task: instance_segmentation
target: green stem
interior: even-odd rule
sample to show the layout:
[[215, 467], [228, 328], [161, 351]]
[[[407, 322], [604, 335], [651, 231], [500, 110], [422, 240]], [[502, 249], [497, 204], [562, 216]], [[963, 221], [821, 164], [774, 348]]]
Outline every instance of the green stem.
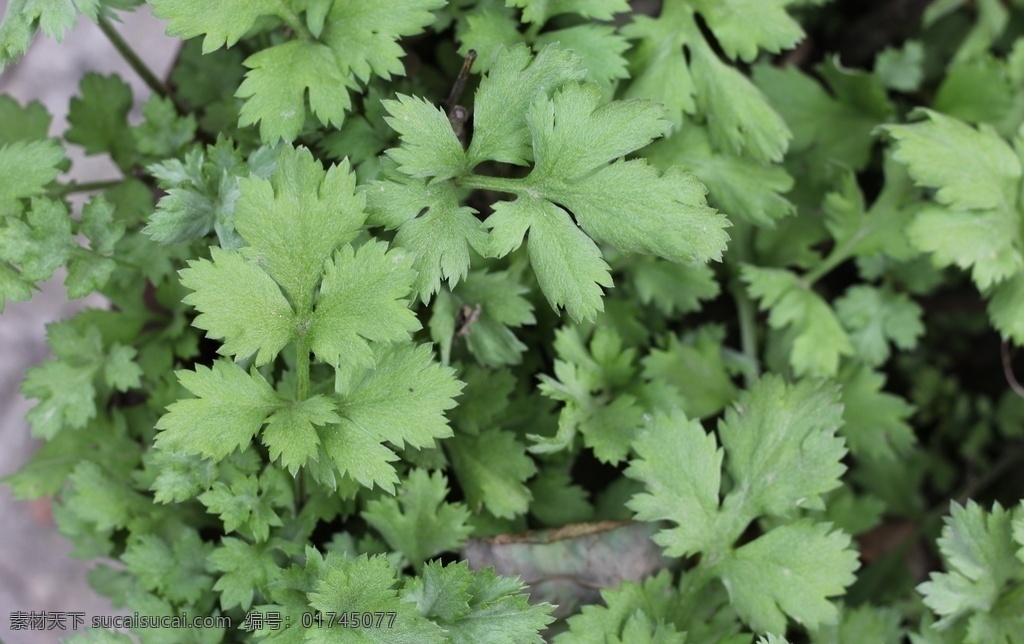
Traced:
[[528, 189], [523, 179], [519, 179], [506, 177], [495, 177], [471, 174], [457, 179], [457, 183], [462, 186], [476, 189], [489, 190], [514, 194], [518, 195]]
[[804, 283], [809, 287], [826, 275], [838, 266], [852, 257], [854, 250], [866, 231], [862, 229], [852, 236], [840, 246], [835, 247], [825, 260], [802, 278]]
[[50, 196], [55, 197], [61, 197], [76, 193], [102, 191], [120, 185], [124, 179], [113, 179], [111, 180], [88, 182], [74, 182], [58, 187], [50, 192]]
[[163, 98], [171, 98], [171, 94], [167, 87], [149, 68], [105, 18], [97, 17], [97, 24], [118, 52], [154, 93]]
[[299, 15], [283, 0], [278, 0], [278, 10], [277, 15], [297, 34], [303, 39], [309, 41], [315, 41], [316, 38], [301, 19]]
[[308, 336], [304, 331], [299, 334], [296, 350], [297, 351], [296, 370], [296, 401], [301, 402], [309, 399], [310, 381], [310, 348]]
[[745, 388], [749, 390], [759, 378], [760, 372], [760, 367], [758, 355], [756, 315], [755, 308], [744, 287], [737, 279], [731, 283], [730, 290], [737, 308], [742, 353], [748, 366], [745, 370], [744, 375]]

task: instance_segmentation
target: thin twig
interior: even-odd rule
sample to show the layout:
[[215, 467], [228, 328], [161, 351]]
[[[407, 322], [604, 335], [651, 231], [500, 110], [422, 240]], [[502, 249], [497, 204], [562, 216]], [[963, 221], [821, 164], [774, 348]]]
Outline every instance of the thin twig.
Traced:
[[444, 104], [446, 109], [451, 117], [452, 110], [456, 107], [463, 92], [470, 73], [471, 68], [477, 56], [477, 52], [471, 49], [467, 54], [462, 67], [454, 83], [450, 93]]
[[1024, 397], [1024, 386], [1021, 385], [1014, 374], [1012, 366], [1012, 359], [1014, 351], [1009, 346], [1009, 341], [1005, 338], [1001, 344], [1001, 353], [1004, 375], [1012, 391], [1019, 396]]

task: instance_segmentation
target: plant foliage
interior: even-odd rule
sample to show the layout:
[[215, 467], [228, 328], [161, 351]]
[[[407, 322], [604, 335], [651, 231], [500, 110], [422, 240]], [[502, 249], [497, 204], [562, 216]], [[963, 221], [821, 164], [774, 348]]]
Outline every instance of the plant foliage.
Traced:
[[[133, 93], [120, 77], [85, 74], [59, 137], [42, 105], [0, 98], [0, 305], [23, 301], [61, 269], [70, 299], [98, 293], [111, 303], [47, 327], [53, 356], [24, 377], [32, 433], [47, 440], [32, 460], [5, 480], [18, 498], [53, 497], [57, 523], [81, 557], [109, 560], [89, 574], [93, 588], [142, 615], [224, 616], [231, 628], [135, 630], [142, 642], [787, 642], [1016, 642], [1024, 631], [1023, 403], [1012, 373], [1012, 347], [1024, 344], [1024, 5], [1020, 1], [829, 3], [825, 0], [397, 0], [149, 0], [152, 11], [183, 44], [169, 80], [156, 79], [124, 45], [121, 50], [154, 91], [133, 117]], [[59, 41], [83, 14], [121, 44], [112, 21], [140, 0], [10, 0], [0, 30], [0, 71], [26, 52], [37, 31]], [[111, 159], [119, 175], [94, 185], [68, 180], [70, 145]], [[892, 5], [919, 11], [896, 30], [879, 16]], [[120, 642], [125, 634], [91, 628], [68, 641]]]

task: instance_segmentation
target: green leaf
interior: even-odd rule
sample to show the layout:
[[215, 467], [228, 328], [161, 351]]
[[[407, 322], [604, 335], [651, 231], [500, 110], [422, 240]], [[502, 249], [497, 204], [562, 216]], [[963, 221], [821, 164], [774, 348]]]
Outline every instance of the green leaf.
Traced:
[[893, 109], [877, 76], [866, 72], [847, 70], [839, 66], [835, 59], [831, 59], [819, 66], [817, 70], [827, 83], [827, 89], [795, 67], [778, 68], [761, 65], [754, 68], [754, 79], [757, 85], [768, 97], [772, 105], [785, 120], [793, 135], [791, 151], [809, 153], [812, 164], [824, 164], [837, 161], [856, 170], [863, 169], [870, 159], [873, 142], [872, 133], [877, 124], [891, 119]]
[[[930, 580], [919, 585], [917, 589], [923, 596], [924, 603], [942, 618], [934, 626], [938, 629], [946, 628], [967, 615], [970, 629], [981, 628], [989, 611], [993, 611], [999, 599], [1006, 592], [1006, 585], [1011, 580], [1019, 580], [1024, 568], [1024, 564], [1014, 555], [1019, 545], [1013, 541], [1012, 528], [1013, 514], [996, 503], [990, 512], [985, 512], [975, 501], [969, 501], [965, 507], [953, 502], [938, 544], [948, 572], [930, 574]], [[969, 642], [980, 642], [985, 640], [970, 637]]]
[[682, 53], [686, 37], [685, 31], [679, 28], [680, 20], [684, 20], [687, 7], [681, 3], [668, 3], [663, 6], [660, 16], [656, 19], [645, 15], [635, 15], [630, 23], [622, 27], [622, 34], [630, 39], [639, 41], [634, 50], [630, 72], [632, 79], [624, 94], [624, 98], [642, 98], [658, 101], [667, 107], [667, 115], [677, 130], [682, 126], [683, 113], [692, 114], [698, 109], [695, 100], [696, 89], [687, 60]]
[[723, 452], [718, 446], [713, 434], [706, 433], [698, 420], [688, 420], [680, 410], [669, 415], [659, 414], [646, 424], [632, 446], [639, 457], [632, 461], [625, 475], [644, 482], [649, 492], [635, 495], [628, 505], [641, 521], [672, 521], [677, 526], [659, 532], [653, 539], [664, 548], [668, 556], [686, 556], [693, 553], [713, 551], [720, 547], [723, 536], [717, 528]]
[[789, 271], [744, 265], [741, 270], [741, 277], [748, 285], [748, 291], [752, 297], [760, 301], [760, 310], [770, 310], [767, 324], [776, 329], [788, 328], [792, 343], [790, 354], [790, 363], [797, 375], [830, 376], [837, 374], [840, 356], [853, 354], [853, 346], [831, 307], [819, 296]]
[[583, 605], [582, 612], [568, 618], [569, 630], [558, 635], [554, 640], [555, 644], [587, 644], [591, 642], [607, 642], [613, 644], [650, 641], [665, 644], [683, 644], [686, 640], [686, 634], [677, 631], [675, 622], [678, 618], [679, 593], [673, 586], [671, 576], [666, 570], [639, 583], [627, 582], [614, 589], [603, 589], [600, 594], [604, 604]]
[[269, 582], [276, 579], [280, 572], [270, 551], [274, 540], [261, 544], [251, 544], [233, 537], [223, 537], [219, 546], [209, 554], [208, 559], [211, 568], [223, 573], [212, 588], [220, 593], [220, 604], [224, 611], [236, 606], [247, 611], [251, 608], [256, 589], [263, 590]]
[[912, 428], [906, 423], [915, 409], [900, 397], [882, 391], [885, 381], [884, 375], [872, 371], [868, 366], [859, 366], [841, 370], [838, 380], [842, 386], [843, 422], [841, 433], [846, 439], [852, 453], [859, 458], [895, 459], [907, 454], [916, 439]]
[[244, 449], [260, 430], [267, 416], [281, 405], [282, 401], [260, 374], [248, 374], [240, 367], [224, 360], [216, 360], [211, 368], [197, 364], [195, 371], [180, 370], [176, 372], [180, 384], [197, 397], [177, 401], [168, 406], [167, 411], [157, 422], [156, 429], [164, 430], [156, 436], [156, 443], [161, 449], [197, 454], [216, 460], [222, 460], [237, 448]]
[[441, 626], [449, 641], [461, 644], [492, 642], [496, 644], [518, 644], [522, 642], [542, 642], [539, 632], [554, 619], [549, 615], [552, 608], [549, 604], [530, 605], [522, 583], [507, 577], [497, 577], [491, 567], [472, 573], [466, 561], [443, 566], [438, 562], [430, 562], [424, 568], [420, 577], [407, 580], [402, 591], [402, 601], [414, 603], [420, 615]]
[[13, 217], [6, 217], [6, 226], [0, 229], [0, 252], [7, 261], [20, 266], [22, 278], [32, 282], [48, 280], [56, 269], [66, 263], [76, 248], [72, 234], [72, 222], [64, 203], [41, 197], [34, 197], [25, 220]]
[[922, 308], [905, 294], [893, 292], [890, 288], [880, 289], [868, 286], [853, 286], [834, 302], [836, 315], [849, 332], [856, 358], [871, 366], [880, 366], [888, 360], [890, 355], [889, 341], [902, 350], [913, 350], [925, 329], [921, 321]]
[[718, 429], [722, 444], [728, 455], [727, 468], [735, 483], [735, 493], [751, 515], [765, 514], [782, 517], [792, 517], [800, 508], [821, 509], [823, 505], [820, 495], [839, 486], [839, 478], [847, 468], [841, 461], [847, 451], [843, 439], [836, 436], [836, 431], [841, 424], [842, 407], [834, 387], [811, 381], [788, 385], [778, 376], [766, 375], [732, 407], [727, 409]]
[[66, 141], [81, 145], [87, 154], [109, 154], [121, 170], [129, 170], [136, 155], [135, 142], [127, 123], [127, 116], [133, 105], [131, 88], [117, 75], [104, 76], [93, 72], [84, 75], [80, 83], [81, 97], [71, 98], [68, 116], [70, 126], [65, 135]]
[[97, 17], [100, 6], [99, 0], [64, 0], [43, 2], [32, 0], [11, 0], [7, 5], [0, 29], [0, 73], [7, 64], [16, 60], [19, 55], [26, 52], [34, 38], [36, 30], [40, 29], [51, 39], [62, 42], [65, 32], [75, 27], [79, 11], [94, 21]]
[[854, 572], [859, 565], [856, 551], [850, 548], [850, 537], [842, 532], [829, 531], [830, 525], [799, 521], [775, 529], [734, 551], [721, 562], [718, 573], [729, 592], [732, 605], [740, 616], [757, 632], [786, 632], [785, 614], [811, 629], [838, 620], [838, 610], [827, 598], [841, 594], [855, 579]]
[[304, 466], [310, 458], [316, 459], [319, 452], [320, 440], [315, 427], [336, 424], [342, 420], [334, 410], [333, 400], [323, 396], [314, 396], [304, 401], [291, 403], [282, 407], [268, 417], [267, 426], [262, 435], [262, 443], [268, 447], [271, 459], [276, 460], [280, 459], [280, 464], [295, 476], [299, 467]]
[[979, 288], [986, 289], [1013, 276], [1024, 266], [1018, 227], [1017, 195], [1022, 170], [1020, 161], [1009, 146], [990, 127], [982, 125], [978, 131], [961, 122], [931, 111], [922, 110], [928, 120], [914, 125], [887, 126], [886, 130], [895, 141], [895, 159], [906, 164], [916, 184], [936, 189], [934, 198], [946, 208], [925, 208], [912, 222], [907, 231], [912, 243], [922, 251], [933, 253], [933, 259], [937, 265], [953, 265], [972, 270], [972, 278]]
[[92, 461], [83, 461], [77, 465], [67, 480], [72, 488], [65, 498], [67, 505], [76, 517], [95, 526], [96, 529], [101, 531], [127, 527], [133, 517], [146, 515], [151, 512], [151, 505], [148, 499], [131, 489], [124, 481], [114, 479], [98, 464]]
[[774, 53], [791, 48], [805, 36], [799, 24], [786, 13], [786, 6], [791, 4], [790, 0], [693, 0], [689, 3], [701, 14], [727, 56], [749, 62], [755, 59], [761, 49]]
[[458, 434], [443, 442], [455, 475], [470, 508], [477, 513], [483, 508], [495, 517], [509, 519], [526, 513], [533, 496], [524, 482], [536, 473], [536, 466], [526, 452], [526, 448], [511, 431], [494, 428], [482, 430], [478, 435]]
[[413, 469], [400, 487], [395, 498], [383, 498], [368, 502], [361, 516], [380, 533], [391, 547], [405, 555], [417, 571], [421, 570], [425, 561], [443, 552], [458, 550], [470, 533], [469, 512], [463, 503], [448, 503], [445, 499], [448, 494], [447, 478], [438, 471], [433, 476], [420, 469]]
[[8, 125], [0, 134], [0, 146], [22, 141], [27, 142], [47, 139], [52, 117], [40, 101], [33, 101], [22, 107], [11, 95], [0, 96], [0, 121]]
[[223, 46], [231, 47], [253, 27], [259, 17], [266, 15], [275, 15], [282, 10], [282, 3], [278, 0], [228, 0], [216, 3], [208, 3], [201, 0], [152, 0], [154, 16], [171, 22], [166, 30], [168, 35], [188, 39], [205, 34], [202, 51], [205, 55]]
[[280, 139], [290, 143], [298, 137], [306, 120], [306, 105], [307, 92], [310, 109], [323, 125], [337, 127], [341, 125], [351, 102], [348, 89], [354, 85], [345, 69], [339, 65], [335, 52], [324, 44], [302, 40], [294, 40], [256, 52], [243, 62], [250, 70], [234, 95], [245, 100], [239, 113], [239, 124], [245, 126], [260, 123], [260, 135], [263, 142], [272, 143]]
[[189, 267], [181, 272], [181, 284], [194, 292], [184, 297], [183, 302], [196, 308], [200, 313], [193, 322], [193, 326], [207, 331], [207, 337], [223, 341], [217, 352], [240, 360], [255, 354], [255, 366], [270, 363], [285, 346], [297, 336], [298, 321], [295, 313], [278, 286], [256, 262], [245, 259], [241, 254], [211, 247], [211, 261], [203, 259], [189, 261]]
[[466, 154], [453, 129], [445, 112], [424, 99], [398, 94], [398, 100], [384, 100], [383, 104], [389, 115], [385, 120], [401, 137], [403, 145], [388, 151], [388, 155], [397, 162], [400, 171], [414, 178], [433, 177], [440, 180], [458, 176], [467, 171]]
[[530, 508], [531, 514], [545, 526], [557, 528], [568, 524], [588, 522], [593, 519], [594, 509], [588, 498], [589, 492], [574, 482], [566, 468], [549, 467], [530, 482], [530, 493], [534, 501]]
[[627, 0], [507, 0], [506, 5], [523, 8], [522, 18], [525, 22], [540, 23], [546, 22], [552, 17], [568, 13], [573, 13], [585, 18], [593, 18], [597, 20], [611, 20], [615, 14], [629, 11], [629, 6]]
[[474, 167], [486, 159], [522, 165], [532, 158], [530, 132], [522, 127], [527, 111], [537, 98], [550, 96], [555, 89], [572, 80], [583, 80], [584, 74], [579, 59], [567, 50], [552, 46], [546, 47], [533, 57], [525, 45], [520, 44], [504, 51], [496, 60], [490, 71], [481, 81], [474, 103], [473, 137], [467, 153], [469, 167]]
[[609, 267], [602, 258], [599, 248], [572, 220], [568, 213], [549, 201], [524, 196], [512, 202], [497, 202], [493, 208], [493, 213], [483, 224], [491, 230], [490, 239], [493, 253], [500, 258], [521, 245], [526, 231], [530, 230], [528, 247], [531, 264], [541, 288], [552, 307], [556, 310], [563, 306], [574, 320], [592, 319], [603, 307], [601, 287], [610, 288], [612, 284]]
[[368, 223], [398, 230], [393, 243], [416, 253], [412, 265], [417, 274], [413, 289], [424, 303], [439, 290], [443, 279], [452, 288], [467, 276], [471, 261], [470, 247], [484, 253], [487, 243], [486, 233], [473, 208], [460, 205], [456, 189], [449, 183], [429, 183], [425, 181], [409, 180], [408, 182], [376, 181], [365, 187], [364, 192], [367, 198]]
[[724, 335], [724, 329], [720, 327], [701, 327], [691, 341], [683, 342], [676, 336], [669, 336], [667, 346], [663, 349], [653, 349], [643, 360], [643, 377], [650, 381], [668, 384], [682, 394], [682, 410], [688, 417], [703, 418], [719, 412], [737, 396], [737, 390], [726, 370], [722, 355]]
[[792, 135], [783, 118], [774, 110], [761, 90], [737, 69], [724, 63], [708, 48], [694, 55], [690, 67], [696, 92], [695, 96], [698, 110], [707, 117], [710, 137], [716, 148], [739, 155], [744, 151], [760, 163], [779, 162], [785, 153]]
[[308, 594], [309, 606], [323, 614], [341, 615], [353, 612], [357, 615], [364, 613], [397, 613], [393, 626], [386, 629], [365, 629], [360, 626], [340, 630], [340, 626], [330, 629], [313, 627], [306, 630], [304, 642], [328, 644], [339, 640], [339, 633], [345, 633], [345, 641], [362, 642], [380, 642], [407, 641], [428, 644], [440, 643], [446, 640], [440, 626], [419, 615], [414, 605], [400, 600], [396, 587], [396, 571], [382, 555], [370, 557], [364, 554], [354, 560], [332, 559], [315, 584], [315, 589]]
[[0, 186], [0, 213], [18, 213], [20, 199], [42, 195], [45, 191], [45, 186], [55, 179], [61, 172], [59, 166], [66, 156], [64, 150], [57, 142], [50, 140], [38, 140], [34, 141], [15, 141], [10, 143], [0, 144], [0, 174], [6, 178]]
[[145, 120], [141, 125], [132, 128], [132, 134], [137, 148], [141, 153], [161, 157], [175, 156], [182, 148], [194, 140], [197, 126], [195, 115], [179, 116], [171, 99], [153, 96], [141, 107]]
[[213, 581], [207, 570], [207, 557], [213, 549], [212, 545], [202, 540], [195, 529], [187, 528], [178, 533], [170, 544], [155, 534], [143, 534], [129, 541], [122, 558], [128, 570], [135, 574], [143, 587], [175, 602], [194, 604], [210, 591]]
[[583, 24], [577, 26], [545, 32], [539, 35], [534, 41], [534, 47], [539, 49], [555, 43], [579, 56], [586, 71], [586, 80], [595, 82], [605, 90], [610, 90], [618, 80], [628, 78], [627, 62], [623, 55], [629, 48], [629, 43], [609, 25]]
[[451, 437], [452, 433], [442, 412], [454, 406], [453, 398], [461, 391], [462, 383], [455, 379], [453, 370], [434, 363], [430, 346], [402, 344], [389, 347], [374, 345], [374, 368], [356, 368], [352, 364], [350, 374], [339, 374], [339, 401], [336, 410], [342, 418], [341, 425], [318, 429], [321, 441], [340, 472], [368, 487], [378, 485], [390, 492], [398, 478], [391, 462], [398, 458], [393, 451], [382, 444], [386, 441], [399, 448], [407, 444], [419, 448], [433, 447], [435, 439]]
[[235, 477], [230, 485], [217, 481], [210, 490], [199, 495], [198, 499], [210, 512], [219, 516], [223, 522], [225, 532], [232, 532], [244, 530], [243, 534], [250, 535], [258, 542], [264, 542], [268, 540], [270, 527], [278, 527], [285, 525], [273, 506], [293, 508], [290, 488], [286, 487], [286, 494], [282, 495], [274, 487], [274, 478], [288, 477], [280, 470], [268, 470], [258, 478], [254, 475]]
[[253, 177], [240, 179], [241, 192], [235, 215], [235, 227], [250, 245], [250, 255], [283, 289], [297, 311], [307, 310], [327, 262], [335, 250], [353, 239], [364, 222], [364, 199], [355, 195], [355, 178], [346, 161], [326, 171], [307, 149], [285, 147], [280, 154], [276, 170], [270, 180]]
[[412, 258], [399, 249], [389, 250], [384, 242], [374, 241], [363, 244], [357, 251], [347, 246], [336, 252], [333, 260], [327, 262], [315, 309], [307, 330], [310, 346], [319, 359], [337, 366], [345, 362], [366, 367], [374, 362], [372, 345], [406, 340], [420, 325], [405, 299], [414, 276], [410, 268]]
[[773, 226], [776, 220], [794, 213], [794, 205], [781, 195], [793, 188], [793, 179], [783, 168], [763, 164], [743, 156], [714, 151], [707, 129], [697, 124], [688, 123], [686, 127], [669, 137], [656, 142], [645, 150], [645, 157], [654, 165], [664, 171], [674, 165], [693, 173], [708, 187], [708, 201], [726, 214], [762, 226]]

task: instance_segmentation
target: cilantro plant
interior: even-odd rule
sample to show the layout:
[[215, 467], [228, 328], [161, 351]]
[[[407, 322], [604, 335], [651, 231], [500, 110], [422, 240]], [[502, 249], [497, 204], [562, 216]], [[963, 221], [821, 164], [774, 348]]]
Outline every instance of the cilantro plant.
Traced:
[[[152, 10], [183, 43], [169, 79], [156, 78], [117, 34], [117, 16], [140, 0], [10, 1], [0, 31], [0, 67], [16, 64], [38, 31], [59, 40], [81, 15], [96, 22], [154, 92], [131, 119], [135, 98], [122, 78], [89, 73], [71, 101], [66, 132], [53, 139], [45, 109], [0, 96], [0, 303], [25, 300], [60, 268], [71, 299], [99, 292], [111, 304], [48, 326], [52, 358], [28, 371], [21, 391], [36, 402], [27, 419], [45, 444], [28, 464], [4, 480], [19, 498], [52, 498], [56, 522], [81, 557], [101, 560], [89, 582], [118, 606], [146, 616], [226, 616], [231, 627], [136, 630], [142, 642], [904, 642], [1015, 642], [1024, 632], [1023, 388], [1014, 375], [1014, 348], [1024, 343], [1024, 2], [847, 3], [822, 0], [397, 0], [149, 0]], [[69, 145], [110, 158], [118, 175], [84, 185], [67, 179]], [[92, 628], [71, 641], [126, 642], [126, 634]]]

